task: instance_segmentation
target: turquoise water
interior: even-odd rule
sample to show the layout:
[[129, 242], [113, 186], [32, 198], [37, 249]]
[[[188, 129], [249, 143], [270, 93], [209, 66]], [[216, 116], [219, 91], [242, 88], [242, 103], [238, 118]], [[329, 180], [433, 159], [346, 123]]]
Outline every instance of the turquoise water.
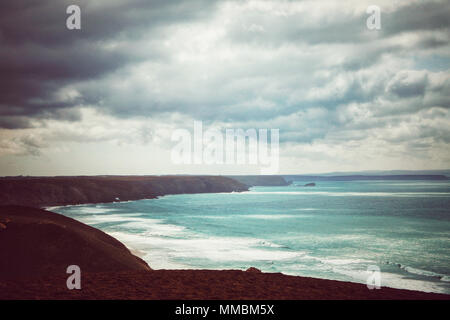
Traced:
[[429, 181], [352, 181], [348, 182], [319, 182], [316, 187], [303, 187], [304, 182], [296, 182], [293, 186], [281, 187], [253, 187], [250, 192], [236, 193], [180, 195], [170, 195], [156, 199], [104, 204], [58, 207], [53, 210], [98, 228], [115, 237], [137, 252], [155, 269], [245, 269], [253, 265], [263, 271], [366, 283], [368, 266], [375, 265], [381, 269], [381, 286], [450, 293], [450, 183]]

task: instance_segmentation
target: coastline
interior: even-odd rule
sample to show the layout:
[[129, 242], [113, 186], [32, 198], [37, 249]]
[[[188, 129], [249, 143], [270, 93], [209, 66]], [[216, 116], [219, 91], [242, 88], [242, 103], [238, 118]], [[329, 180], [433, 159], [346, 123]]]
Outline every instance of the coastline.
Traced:
[[[320, 279], [346, 282], [354, 284], [361, 284], [365, 285], [365, 278], [355, 277], [351, 278], [342, 276], [318, 276], [313, 273], [300, 274], [298, 273], [286, 272], [282, 269], [274, 269], [262, 267], [258, 264], [254, 265], [250, 262], [242, 265], [225, 266], [218, 264], [213, 266], [201, 265], [180, 264], [178, 265], [171, 263], [160, 263], [166, 260], [155, 259], [155, 256], [152, 256], [150, 251], [142, 250], [139, 244], [137, 246], [134, 240], [127, 237], [121, 237], [120, 235], [113, 232], [108, 234], [122, 242], [132, 253], [146, 261], [153, 270], [164, 270], [168, 269], [177, 270], [197, 270], [201, 269], [218, 270], [233, 270], [231, 269], [243, 270], [251, 266], [259, 267], [264, 272], [272, 273], [273, 272], [282, 272], [286, 275], [304, 277], [308, 277]], [[421, 285], [417, 284], [412, 285], [409, 283], [401, 283], [385, 280], [387, 281], [383, 281], [383, 286], [395, 289], [417, 291], [428, 293], [432, 293], [449, 294], [444, 290], [439, 290], [438, 285], [431, 284], [425, 283]], [[360, 272], [365, 272], [365, 269], [361, 269]], [[166, 247], [170, 251], [170, 247]], [[108, 232], [107, 229], [103, 232]], [[365, 277], [368, 275], [362, 275]], [[387, 276], [386, 279], [390, 279]]]
[[156, 198], [160, 196], [173, 194], [208, 193], [225, 193], [247, 191], [249, 186], [230, 178], [223, 176], [63, 176], [59, 177], [0, 177], [0, 204], [5, 205], [23, 205], [38, 208], [88, 204], [110, 203], [118, 201], [130, 201]]
[[[441, 299], [450, 300], [450, 295], [430, 292], [384, 287], [379, 290], [369, 290], [366, 285], [356, 282], [307, 277], [277, 273], [258, 273], [258, 275], [240, 270], [227, 269], [223, 270], [176, 269], [176, 270], [159, 269], [143, 273], [137, 270], [96, 272], [87, 271], [83, 273], [89, 287], [88, 292], [78, 293], [68, 293], [64, 285], [66, 275], [46, 275], [35, 279], [24, 278], [6, 279], [0, 280], [0, 299], [234, 299], [238, 300], [247, 299]], [[118, 200], [95, 202], [71, 203], [42, 206], [48, 210], [69, 206], [78, 206], [127, 202], [148, 199], [153, 199], [167, 195], [184, 193], [181, 189], [173, 193], [160, 194], [145, 198], [125, 200]], [[231, 185], [221, 186], [219, 191], [204, 185], [198, 192], [198, 187], [193, 193], [201, 193], [234, 192], [236, 187], [240, 193], [250, 186], [243, 186], [234, 180]], [[253, 282], [258, 290], [245, 287], [245, 292], [240, 289], [227, 289], [222, 286], [240, 286], [234, 278], [239, 278], [242, 283]], [[146, 254], [111, 236], [115, 240], [123, 245], [135, 257], [141, 258]], [[154, 284], [151, 279], [158, 279], [168, 285], [170, 289]], [[191, 177], [186, 181], [203, 181], [203, 177]], [[129, 177], [105, 178], [109, 183], [116, 178], [120, 181]], [[180, 286], [171, 282], [173, 277], [179, 277]], [[223, 178], [211, 177], [215, 184]], [[292, 287], [291, 283], [297, 283], [298, 288]], [[81, 177], [75, 177], [71, 180], [85, 179]], [[152, 194], [161, 192], [151, 189]], [[119, 291], [114, 291], [113, 288], [123, 288]], [[28, 181], [25, 177], [20, 184]], [[112, 292], [107, 294], [105, 287]], [[183, 184], [184, 189], [190, 184]], [[46, 292], [41, 292], [44, 285]], [[160, 181], [157, 177], [149, 177]], [[191, 291], [199, 289], [197, 293]], [[340, 293], [333, 292], [340, 289]], [[37, 181], [42, 178], [33, 178]], [[216, 279], [221, 279], [219, 284]], [[143, 288], [137, 289], [142, 284]], [[265, 289], [270, 287], [269, 292]], [[172, 176], [167, 179], [172, 180]], [[0, 219], [2, 213], [0, 209]], [[0, 229], [0, 238], [2, 233]]]
[[[35, 220], [25, 222], [34, 230], [43, 229], [45, 233], [47, 226], [61, 225], [62, 236], [72, 239], [72, 224], [77, 228], [82, 228], [85, 236], [95, 235], [87, 249], [92, 249], [107, 240], [118, 247], [128, 265], [112, 268], [108, 262], [101, 268], [85, 268], [95, 255], [81, 263], [83, 271], [82, 282], [82, 290], [68, 290], [65, 286], [67, 275], [63, 267], [48, 272], [48, 267], [39, 265], [41, 259], [28, 261], [25, 267], [42, 267], [47, 273], [35, 274], [34, 269], [27, 275], [0, 278], [0, 300], [43, 299], [121, 299], [125, 300], [132, 299], [208, 299], [249, 300], [268, 299], [272, 300], [325, 299], [353, 299], [357, 300], [376, 299], [437, 299], [450, 300], [450, 295], [383, 287], [378, 290], [370, 290], [366, 285], [350, 282], [287, 275], [280, 273], [265, 273], [251, 267], [247, 271], [237, 270], [154, 270], [144, 266], [136, 268], [136, 263], [141, 263], [135, 255], [139, 253], [132, 249], [130, 254], [120, 248], [127, 248], [123, 243], [99, 230], [59, 214], [39, 209], [15, 206], [2, 206], [0, 210], [0, 219], [6, 223], [6, 228], [0, 231], [0, 244], [6, 245], [11, 252], [21, 251], [30, 253], [38, 248], [47, 248], [49, 243], [54, 243], [54, 238], [44, 239], [39, 236], [29, 236], [27, 248], [15, 240], [20, 233], [21, 219], [25, 216]], [[73, 261], [73, 256], [81, 258], [80, 253], [72, 250], [79, 250], [78, 246], [69, 249], [64, 245], [46, 258], [46, 263], [53, 266], [54, 262], [58, 260], [63, 252], [69, 261]], [[113, 251], [101, 259], [115, 259], [117, 252]], [[15, 259], [8, 254], [11, 263]], [[4, 265], [1, 273], [5, 275]], [[17, 263], [12, 268], [20, 267]]]

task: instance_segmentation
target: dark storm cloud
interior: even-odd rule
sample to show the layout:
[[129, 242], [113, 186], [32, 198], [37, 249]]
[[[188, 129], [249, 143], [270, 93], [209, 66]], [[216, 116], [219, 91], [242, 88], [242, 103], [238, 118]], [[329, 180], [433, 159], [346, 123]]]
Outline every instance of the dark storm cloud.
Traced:
[[0, 128], [11, 129], [19, 129], [30, 128], [31, 126], [29, 119], [25, 117], [4, 116], [0, 118]]
[[[57, 2], [49, 0], [17, 0], [15, 1], [3, 1], [0, 5], [2, 39], [7, 43], [19, 43], [33, 42], [43, 45], [63, 45], [78, 40], [105, 40], [122, 36], [133, 36], [145, 29], [145, 31], [155, 28], [193, 19], [198, 19], [208, 14], [213, 8], [215, 1], [195, 0], [182, 1], [148, 0], [100, 1], [76, 0], [62, 0]], [[75, 4], [81, 8], [82, 18], [82, 32], [67, 32], [66, 25], [66, 7]]]
[[[0, 97], [0, 127], [9, 128], [21, 128], [29, 126], [25, 116], [46, 118], [53, 115], [59, 120], [65, 114], [57, 111], [62, 108], [66, 108], [81, 104], [96, 103], [98, 99], [76, 96], [66, 99], [57, 94], [59, 89], [81, 81], [98, 79], [107, 74], [130, 63], [143, 59], [138, 52], [131, 52], [126, 46], [108, 47], [108, 42], [135, 39], [147, 34], [158, 33], [161, 26], [168, 26], [175, 22], [199, 18], [215, 4], [211, 1], [155, 1], [133, 0], [116, 2], [110, 1], [28, 1], [1, 1], [0, 6], [0, 86], [2, 90]], [[66, 7], [75, 3], [81, 7], [81, 30], [70, 31], [66, 27]], [[146, 52], [144, 57], [158, 59], [159, 54], [156, 48], [154, 52]], [[69, 121], [74, 117], [67, 113]]]
[[450, 26], [450, 7], [447, 0], [442, 1], [432, 1], [414, 2], [402, 7], [398, 10], [391, 12], [382, 13], [383, 24], [382, 31], [384, 35], [390, 35], [405, 32], [428, 30], [448, 29]]

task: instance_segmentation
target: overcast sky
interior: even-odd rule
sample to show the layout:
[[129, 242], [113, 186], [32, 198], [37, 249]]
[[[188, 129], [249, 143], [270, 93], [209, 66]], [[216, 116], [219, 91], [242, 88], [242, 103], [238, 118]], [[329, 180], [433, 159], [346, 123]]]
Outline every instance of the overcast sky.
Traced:
[[[170, 139], [174, 130], [182, 128], [192, 130], [194, 120], [203, 121], [204, 128], [276, 128], [280, 130], [280, 173], [311, 173], [340, 171], [407, 169], [448, 169], [450, 161], [450, 6], [447, 1], [360, 1], [174, 1], [156, 0], [36, 1], [9, 0], [0, 2], [0, 175], [132, 174], [203, 173], [209, 174], [260, 173], [257, 166], [177, 165], [171, 162], [170, 153], [175, 143]], [[81, 30], [68, 30], [66, 9], [72, 3], [81, 7]], [[381, 30], [369, 30], [366, 25], [367, 7], [373, 4], [381, 8]]]

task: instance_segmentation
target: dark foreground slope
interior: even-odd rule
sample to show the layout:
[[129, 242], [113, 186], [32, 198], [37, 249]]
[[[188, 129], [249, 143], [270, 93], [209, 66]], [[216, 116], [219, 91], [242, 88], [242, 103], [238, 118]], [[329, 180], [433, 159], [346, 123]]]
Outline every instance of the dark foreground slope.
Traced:
[[44, 210], [19, 206], [0, 206], [0, 279], [29, 278], [35, 278], [45, 276], [66, 275], [66, 270], [69, 265], [78, 265], [83, 272], [99, 272], [133, 270], [150, 270], [147, 264], [139, 258], [134, 256], [123, 244], [112, 237], [99, 230], [62, 215]]
[[232, 300], [248, 300], [263, 299], [272, 300], [331, 299], [442, 299], [449, 300], [450, 296], [440, 294], [385, 288], [370, 290], [363, 284], [285, 275], [278, 273], [258, 273], [235, 270], [155, 270], [153, 271], [133, 271], [113, 273], [83, 273], [81, 283], [82, 290], [68, 290], [65, 286], [65, 276], [53, 277], [32, 281], [0, 281], [0, 299], [140, 299], [194, 299], [209, 300], [213, 299]]
[[146, 199], [169, 194], [200, 193], [244, 191], [248, 189], [244, 184], [230, 178], [218, 176], [80, 176], [76, 177], [9, 177], [0, 179], [0, 204], [25, 205], [35, 207], [39, 207], [91, 203], [103, 203], [107, 202]]

